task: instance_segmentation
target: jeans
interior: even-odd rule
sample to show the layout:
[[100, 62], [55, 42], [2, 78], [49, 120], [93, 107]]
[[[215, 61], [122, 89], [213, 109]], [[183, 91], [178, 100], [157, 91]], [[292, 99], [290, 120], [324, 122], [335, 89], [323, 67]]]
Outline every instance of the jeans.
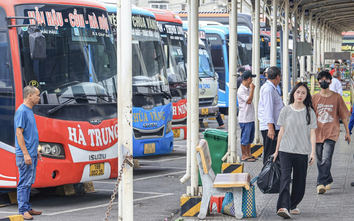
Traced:
[[221, 116], [220, 112], [219, 112], [216, 118], [217, 121], [219, 126], [225, 125], [224, 124], [224, 123]]
[[239, 123], [241, 130], [241, 145], [247, 146], [247, 145], [252, 143], [254, 139], [255, 127], [255, 122], [250, 122], [246, 123]]
[[[279, 151], [279, 156], [281, 167], [281, 180], [278, 200], [277, 205], [277, 212], [281, 208], [285, 208], [289, 210], [295, 209], [302, 200], [305, 193], [306, 182], [306, 178], [308, 163], [308, 156], [306, 155], [290, 153]], [[290, 196], [290, 188], [291, 174], [293, 171], [293, 180], [291, 194]]]
[[333, 179], [331, 175], [330, 168], [331, 170], [332, 158], [334, 152], [335, 142], [335, 141], [327, 139], [323, 142], [325, 143], [316, 143], [316, 149], [317, 163], [318, 173], [317, 184], [327, 185], [333, 182]]
[[30, 165], [25, 164], [24, 157], [22, 156], [16, 156], [16, 164], [19, 170], [19, 180], [17, 188], [17, 197], [19, 213], [22, 214], [31, 210], [31, 205], [29, 202], [30, 195], [31, 189], [31, 185], [35, 182], [35, 178], [37, 162], [37, 156], [31, 156], [32, 162], [32, 164]]

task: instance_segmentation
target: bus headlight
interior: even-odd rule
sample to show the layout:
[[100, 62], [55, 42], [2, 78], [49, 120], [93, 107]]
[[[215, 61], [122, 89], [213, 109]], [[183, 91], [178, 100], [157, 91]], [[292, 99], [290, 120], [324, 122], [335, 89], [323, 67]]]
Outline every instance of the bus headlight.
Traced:
[[212, 106], [216, 106], [218, 103], [218, 95], [216, 95], [213, 100], [212, 105]]
[[166, 133], [167, 135], [170, 131], [171, 133], [172, 127], [172, 121], [168, 121], [166, 127]]
[[38, 149], [41, 153], [43, 157], [53, 158], [58, 159], [65, 159], [64, 149], [62, 145], [61, 144], [53, 143], [44, 143], [40, 142], [39, 145]]

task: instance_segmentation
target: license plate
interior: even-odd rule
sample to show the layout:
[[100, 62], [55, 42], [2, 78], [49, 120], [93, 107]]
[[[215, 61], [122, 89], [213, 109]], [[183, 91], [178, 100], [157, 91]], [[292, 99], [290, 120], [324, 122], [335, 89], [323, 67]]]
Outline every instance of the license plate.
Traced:
[[202, 108], [201, 111], [201, 115], [208, 115], [209, 113], [209, 112], [208, 108]]
[[150, 154], [155, 153], [155, 143], [147, 143], [149, 144], [144, 144], [144, 154]]
[[180, 136], [180, 129], [173, 129], [174, 138], [179, 138]]
[[97, 176], [104, 175], [104, 163], [100, 163], [96, 164], [90, 164], [90, 176]]

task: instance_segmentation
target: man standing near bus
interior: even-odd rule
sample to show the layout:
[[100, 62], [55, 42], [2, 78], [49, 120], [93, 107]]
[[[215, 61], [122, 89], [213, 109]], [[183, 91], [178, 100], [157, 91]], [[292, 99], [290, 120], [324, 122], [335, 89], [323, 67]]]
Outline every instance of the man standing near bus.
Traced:
[[277, 90], [277, 86], [281, 80], [281, 72], [279, 68], [272, 66], [267, 71], [267, 77], [268, 79], [260, 89], [260, 94], [258, 114], [258, 118], [260, 122], [260, 128], [263, 139], [264, 150], [263, 153], [263, 164], [266, 162], [269, 156], [274, 154], [275, 150], [276, 150], [277, 138], [280, 128], [280, 126], [276, 124], [279, 118], [280, 112], [284, 105], [282, 99]]
[[38, 150], [39, 141], [38, 132], [35, 119], [32, 108], [39, 103], [40, 97], [40, 92], [36, 87], [30, 86], [26, 86], [23, 90], [24, 103], [20, 105], [15, 114], [14, 122], [16, 137], [15, 135], [16, 158], [16, 164], [19, 170], [19, 180], [17, 188], [17, 197], [19, 212], [23, 216], [24, 220], [31, 220], [33, 219], [32, 215], [39, 215], [43, 212], [33, 210], [29, 202], [31, 187], [35, 180], [37, 162], [37, 158], [42, 160], [42, 156]]

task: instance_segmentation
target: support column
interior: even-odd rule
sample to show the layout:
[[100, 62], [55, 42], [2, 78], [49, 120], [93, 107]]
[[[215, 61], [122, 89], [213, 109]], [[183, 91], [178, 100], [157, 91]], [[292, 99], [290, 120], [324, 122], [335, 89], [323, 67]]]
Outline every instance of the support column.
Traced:
[[[121, 3], [121, 28], [122, 32], [117, 33], [121, 35], [121, 42], [125, 42], [121, 46], [121, 50], [119, 55], [117, 56], [121, 58], [121, 68], [118, 67], [119, 75], [121, 75], [124, 80], [124, 85], [122, 82], [118, 90], [119, 110], [123, 110], [118, 114], [118, 119], [121, 123], [122, 128], [118, 128], [119, 133], [118, 144], [119, 149], [123, 146], [128, 149], [130, 154], [133, 154], [133, 144], [132, 136], [133, 138], [132, 119], [132, 19], [131, 0], [123, 0]], [[133, 168], [128, 165], [123, 170], [122, 182], [120, 184], [123, 188], [123, 195], [119, 196], [123, 198], [124, 204], [123, 202], [122, 220], [133, 220]]]
[[[308, 40], [307, 38], [308, 43], [312, 44], [312, 17], [313, 15], [311, 11], [309, 15], [308, 26]], [[307, 72], [312, 72], [312, 64], [311, 59], [312, 61], [312, 55], [308, 55], [307, 58]]]
[[318, 34], [317, 32], [317, 49], [316, 53], [317, 51], [316, 60], [316, 73], [318, 70], [321, 66], [320, 67], [321, 63], [320, 65], [321, 59], [321, 33], [322, 35], [321, 30], [321, 26], [319, 23], [317, 30]]
[[[228, 140], [228, 148], [231, 152], [230, 153], [230, 157], [228, 157], [228, 163], [236, 163], [237, 154], [237, 150], [236, 146], [237, 142], [237, 103], [236, 99], [237, 95], [237, 40], [237, 0], [232, 0], [231, 9], [229, 20], [230, 28], [230, 43], [229, 47], [230, 51], [229, 73], [229, 121], [228, 128], [229, 133]], [[234, 60], [236, 62], [230, 62]]]
[[[260, 0], [255, 0], [255, 19], [253, 33], [255, 41], [255, 47], [253, 52], [255, 57], [254, 68], [252, 68], [252, 74], [256, 76], [255, 81], [254, 102], [255, 112], [255, 116], [258, 116], [258, 105], [259, 101], [260, 83]], [[258, 118], [259, 117], [256, 117], [255, 124], [255, 138], [254, 143], [260, 143], [259, 123]], [[275, 49], [275, 53], [276, 55], [276, 51]]]
[[189, 40], [191, 43], [191, 47], [187, 50], [191, 50], [191, 67], [190, 71], [191, 79], [191, 88], [186, 89], [191, 92], [191, 99], [192, 100], [188, 101], [192, 111], [188, 114], [191, 119], [191, 128], [187, 128], [191, 131], [191, 196], [198, 196], [198, 168], [196, 154], [196, 148], [199, 142], [199, 74], [199, 37], [198, 32], [199, 28], [198, 23], [198, 1], [192, 0], [190, 1], [191, 15], [190, 14], [191, 22], [191, 29], [187, 31], [189, 31]]
[[293, 43], [292, 60], [292, 87], [294, 87], [297, 79], [298, 70], [297, 65], [297, 45], [298, 27], [297, 10], [295, 10], [294, 15], [294, 19], [290, 18], [291, 21], [294, 21], [293, 34]]
[[271, 50], [270, 57], [271, 55], [270, 62], [270, 66], [276, 66], [277, 64], [277, 12], [278, 0], [273, 0], [272, 3], [273, 11], [272, 16], [273, 14], [273, 17], [271, 29]]
[[322, 32], [320, 36], [321, 36], [321, 58], [320, 56], [321, 62], [321, 70], [325, 70], [325, 61], [324, 57], [325, 45], [325, 26], [323, 23], [322, 28]]
[[[121, 33], [121, 0], [117, 0], [117, 15], [116, 13], [117, 23], [116, 29], [117, 37], [117, 79], [118, 97], [121, 93], [121, 89], [123, 85], [122, 83], [123, 81], [123, 75], [121, 71], [122, 64], [121, 61], [121, 56], [120, 52], [122, 51], [121, 39], [121, 35], [118, 33]], [[117, 102], [118, 120], [118, 129], [123, 128], [122, 123], [123, 119], [119, 116], [123, 116], [122, 113], [122, 105], [120, 105], [120, 102]], [[123, 197], [118, 197], [118, 220], [122, 220], [123, 214]], [[118, 171], [122, 170], [121, 169], [121, 162], [123, 162], [123, 157], [120, 150], [119, 149], [121, 145], [118, 145]], [[119, 185], [118, 188], [118, 194], [119, 196], [123, 196], [123, 185]]]
[[[283, 68], [282, 72], [283, 76], [282, 83], [283, 81], [283, 100], [284, 104], [288, 104], [289, 81], [289, 75], [290, 77], [289, 68], [289, 1], [285, 1], [284, 4], [285, 15], [284, 20], [285, 22], [283, 30], [283, 56]], [[296, 36], [292, 37], [296, 39]]]
[[318, 42], [317, 35], [317, 29], [318, 25], [317, 20], [317, 16], [316, 16], [314, 24], [314, 40], [313, 57], [313, 73], [317, 73], [317, 46]]
[[[303, 11], [301, 15], [301, 42], [305, 42], [305, 11]], [[300, 77], [304, 77], [305, 75], [305, 56], [301, 56], [300, 69]]]
[[[191, 86], [191, 82], [192, 74], [189, 74], [191, 70], [191, 50], [187, 50], [187, 141], [186, 162], [186, 173], [180, 180], [181, 183], [185, 183], [186, 181], [190, 179], [191, 175], [191, 126], [191, 122], [192, 120], [190, 116], [189, 118], [189, 113], [191, 113], [191, 107], [190, 102], [192, 98], [191, 97], [191, 90], [190, 92]], [[191, 29], [191, 16], [190, 18], [191, 13], [190, 0], [188, 0], [188, 31], [192, 30]], [[187, 47], [188, 49], [191, 48], [191, 41], [189, 36], [188, 34]]]

